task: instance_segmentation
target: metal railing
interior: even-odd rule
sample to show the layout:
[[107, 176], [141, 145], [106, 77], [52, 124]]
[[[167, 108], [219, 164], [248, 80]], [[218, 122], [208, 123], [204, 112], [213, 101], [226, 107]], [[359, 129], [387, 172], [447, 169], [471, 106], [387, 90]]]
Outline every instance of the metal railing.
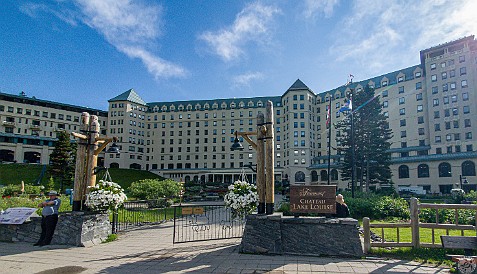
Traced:
[[[435, 230], [438, 229], [446, 230], [446, 235], [449, 235], [449, 230], [458, 230], [463, 237], [465, 229], [466, 230], [474, 231], [477, 236], [477, 204], [440, 204], [418, 203], [417, 198], [411, 198], [410, 203], [410, 221], [405, 223], [375, 223], [371, 224], [368, 217], [363, 218], [364, 242], [364, 249], [365, 253], [368, 253], [372, 247], [422, 247], [439, 248], [443, 246], [436, 241]], [[475, 210], [474, 225], [469, 225], [459, 224], [459, 210]], [[435, 223], [423, 223], [419, 222], [419, 211], [424, 208], [435, 209]], [[439, 223], [439, 210], [443, 209], [454, 209], [454, 223], [448, 224]], [[431, 229], [431, 243], [422, 243], [420, 237], [420, 229]], [[397, 237], [395, 242], [385, 240], [385, 229], [389, 228], [395, 228]], [[400, 229], [411, 229], [411, 242], [402, 242], [400, 238]], [[371, 228], [375, 228], [381, 229], [381, 242], [371, 242]]]
[[126, 230], [147, 225], [159, 224], [172, 219], [174, 216], [173, 208], [169, 207], [165, 207], [165, 200], [143, 200], [139, 201], [131, 201], [125, 202], [123, 207], [111, 213], [110, 220], [111, 218], [112, 232], [114, 234]]
[[174, 210], [174, 222], [173, 243], [179, 243], [200, 241], [224, 239], [237, 238], [242, 237], [245, 225], [245, 218], [234, 218], [230, 208], [227, 208], [223, 205], [215, 205], [197, 204], [199, 205], [173, 206]]

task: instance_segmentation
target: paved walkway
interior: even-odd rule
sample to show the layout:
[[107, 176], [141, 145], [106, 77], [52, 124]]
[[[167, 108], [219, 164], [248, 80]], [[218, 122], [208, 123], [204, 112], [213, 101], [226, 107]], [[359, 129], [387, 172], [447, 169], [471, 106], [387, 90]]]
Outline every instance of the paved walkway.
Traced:
[[138, 229], [120, 235], [117, 241], [87, 248], [71, 247], [56, 245], [40, 247], [36, 247], [26, 243], [0, 243], [0, 273], [126, 273], [130, 274], [143, 273], [314, 273], [449, 273], [447, 268], [431, 267], [414, 262], [382, 259], [378, 258], [356, 259], [291, 256], [268, 256], [245, 254], [238, 253], [239, 239], [176, 244], [172, 245], [172, 235], [173, 229], [170, 223], [158, 226]]

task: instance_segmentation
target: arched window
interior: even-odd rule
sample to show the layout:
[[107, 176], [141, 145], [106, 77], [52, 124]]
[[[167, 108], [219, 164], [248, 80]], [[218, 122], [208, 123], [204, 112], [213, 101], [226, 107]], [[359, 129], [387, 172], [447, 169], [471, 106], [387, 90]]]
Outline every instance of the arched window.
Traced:
[[409, 167], [406, 165], [401, 165], [398, 170], [399, 178], [409, 178]]
[[2, 161], [13, 162], [14, 160], [14, 151], [10, 150], [0, 150], [0, 162]]
[[430, 177], [429, 170], [429, 166], [426, 164], [420, 164], [418, 167], [418, 178], [426, 178]]
[[321, 180], [322, 181], [327, 181], [328, 179], [328, 175], [326, 170], [321, 170], [320, 174]]
[[332, 169], [330, 173], [331, 179], [333, 181], [339, 180], [338, 179], [338, 171], [336, 169]]
[[311, 173], [311, 178], [312, 182], [318, 181], [318, 175], [317, 171], [313, 170]]
[[41, 155], [41, 153], [32, 151], [26, 151], [28, 152], [24, 152], [24, 162], [27, 163], [40, 163]]
[[464, 161], [462, 164], [461, 168], [462, 170], [462, 176], [476, 176], [475, 165], [472, 161]]
[[110, 168], [119, 168], [119, 163], [113, 162], [114, 163], [110, 163]]
[[190, 182], [190, 176], [188, 175], [186, 176], [185, 177], [185, 182]]
[[439, 173], [439, 177], [452, 177], [451, 166], [449, 163], [445, 162], [440, 164], [439, 163], [438, 169]]
[[301, 171], [297, 171], [295, 174], [295, 182], [305, 182], [305, 174]]

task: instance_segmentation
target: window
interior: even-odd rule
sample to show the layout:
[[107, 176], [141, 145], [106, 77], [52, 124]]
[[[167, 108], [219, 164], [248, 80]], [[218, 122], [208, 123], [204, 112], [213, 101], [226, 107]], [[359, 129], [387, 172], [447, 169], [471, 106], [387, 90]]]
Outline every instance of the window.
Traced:
[[456, 88], [456, 83], [455, 82], [451, 82], [450, 84], [450, 88], [451, 90], [455, 90]]
[[400, 126], [403, 127], [401, 126], [406, 126], [406, 120], [405, 119], [401, 119], [400, 122]]
[[404, 130], [405, 131], [401, 131], [401, 138], [405, 138], [407, 135], [406, 131]]
[[448, 96], [444, 96], [443, 99], [443, 103], [445, 104], [449, 104], [449, 97]]
[[420, 78], [421, 76], [421, 72], [419, 71], [417, 72], [415, 72], [415, 78]]
[[400, 115], [405, 115], [405, 108], [401, 108], [399, 111]]
[[418, 120], [417, 118], [418, 122], [418, 124], [423, 124], [424, 122], [424, 116], [418, 116]]
[[[464, 106], [463, 109], [463, 113], [466, 114], [470, 113], [470, 107], [468, 106]], [[453, 114], [456, 115], [458, 114]]]
[[404, 88], [405, 87], [402, 86], [398, 87], [399, 94], [404, 93]]
[[471, 120], [469, 119], [465, 119], [464, 122], [464, 127], [467, 127], [465, 128], [470, 127], [471, 127]]
[[442, 80], [448, 79], [447, 78], [447, 72], [442, 72], [441, 75]]
[[420, 164], [417, 169], [418, 171], [418, 178], [426, 178], [430, 177], [429, 172], [429, 166], [426, 164]]
[[399, 167], [398, 172], [400, 180], [402, 178], [409, 178], [409, 167], [406, 165], [402, 165], [400, 166]]
[[443, 92], [449, 91], [448, 90], [448, 84], [446, 83], [447, 84], [443, 84], [442, 87]]
[[422, 93], [418, 93], [417, 95], [416, 93], [416, 101], [419, 101], [423, 99]]
[[437, 80], [437, 76], [438, 75], [435, 74], [431, 75], [431, 80], [432, 82], [436, 82]]
[[416, 90], [421, 89], [422, 89], [422, 83], [421, 82], [417, 82], [416, 85]]
[[436, 132], [442, 130], [440, 128], [440, 124], [438, 123], [437, 122], [434, 126], [434, 129]]
[[437, 98], [433, 99], [433, 106], [439, 106], [439, 100], [440, 99]]
[[424, 128], [418, 128], [418, 134], [420, 135], [424, 135], [425, 133]]
[[446, 66], [446, 62], [442, 62], [441, 64], [441, 68], [445, 68]]
[[469, 94], [467, 92], [463, 92], [465, 93], [462, 93], [462, 100], [464, 101], [468, 101], [469, 99]]
[[451, 165], [448, 163], [444, 162], [444, 163], [439, 164], [438, 168], [439, 176], [440, 177], [452, 177], [451, 169]]
[[418, 105], [417, 108], [417, 112], [422, 112], [423, 110], [423, 105]]
[[438, 92], [438, 88], [439, 87], [435, 86], [433, 87], [432, 88], [432, 94], [437, 94]]
[[441, 143], [441, 136], [435, 136], [435, 143]]
[[467, 140], [471, 140], [472, 138], [472, 132], [466, 132], [465, 135], [465, 139]]
[[382, 92], [382, 97], [388, 97], [388, 91], [386, 90]]
[[468, 87], [467, 80], [462, 80], [461, 83], [461, 87], [464, 88]]
[[466, 67], [461, 67], [460, 70], [460, 75], [466, 75]]
[[432, 63], [431, 65], [430, 63], [430, 69], [432, 70], [436, 69], [436, 63]]
[[457, 103], [457, 95], [452, 95], [451, 98], [451, 102], [455, 103], [456, 101]]
[[461, 169], [462, 176], [476, 176], [475, 166], [474, 162], [470, 161], [464, 161], [461, 166], [462, 171]]
[[453, 69], [449, 71], [449, 76], [452, 77], [450, 78], [455, 77], [455, 70]]
[[384, 101], [383, 104], [383, 108], [387, 108], [388, 106], [388, 101]]
[[459, 56], [459, 63], [465, 62], [465, 56]]
[[403, 97], [399, 98], [399, 104], [402, 105], [400, 104], [405, 104], [405, 99], [406, 98]]
[[401, 77], [398, 77], [398, 82], [400, 82], [404, 81], [404, 77], [403, 76], [399, 76]]

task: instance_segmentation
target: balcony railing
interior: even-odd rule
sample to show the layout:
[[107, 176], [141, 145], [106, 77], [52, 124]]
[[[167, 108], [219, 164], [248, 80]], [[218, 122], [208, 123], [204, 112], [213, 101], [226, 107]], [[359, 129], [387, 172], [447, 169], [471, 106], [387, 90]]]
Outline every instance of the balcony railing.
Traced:
[[8, 127], [14, 127], [16, 126], [15, 122], [11, 121], [4, 121], [2, 122], [3, 126]]

